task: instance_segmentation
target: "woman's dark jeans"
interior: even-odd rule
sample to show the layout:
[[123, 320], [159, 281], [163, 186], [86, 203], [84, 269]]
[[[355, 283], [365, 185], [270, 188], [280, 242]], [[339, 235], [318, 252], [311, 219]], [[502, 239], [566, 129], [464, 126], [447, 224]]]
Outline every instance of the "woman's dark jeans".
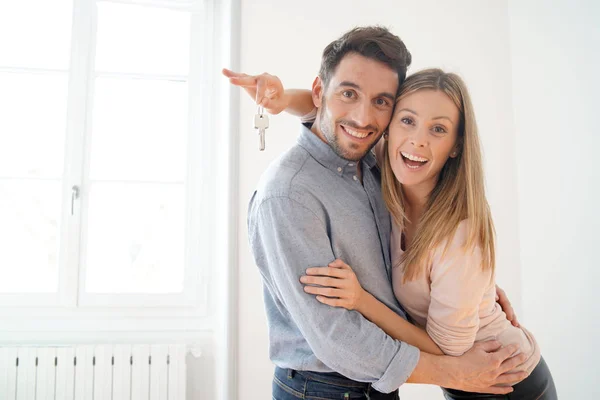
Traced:
[[527, 378], [519, 383], [513, 386], [514, 391], [506, 395], [495, 395], [489, 394], [471, 393], [450, 389], [443, 389], [446, 400], [478, 400], [476, 399], [495, 400], [557, 400], [557, 394], [553, 379], [549, 369], [542, 357], [538, 364]]
[[291, 370], [276, 367], [272, 387], [272, 395], [274, 400], [294, 400], [298, 399], [317, 400], [340, 400], [351, 399], [374, 400], [399, 400], [398, 391], [388, 394], [381, 393], [373, 389], [370, 383], [357, 382], [349, 379], [337, 373], [321, 373]]

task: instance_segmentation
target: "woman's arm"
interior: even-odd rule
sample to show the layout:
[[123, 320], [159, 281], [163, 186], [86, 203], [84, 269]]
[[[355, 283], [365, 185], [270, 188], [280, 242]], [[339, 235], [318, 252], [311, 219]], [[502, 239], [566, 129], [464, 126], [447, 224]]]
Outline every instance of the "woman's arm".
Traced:
[[485, 295], [490, 303], [494, 301], [495, 286], [493, 280], [493, 273], [490, 268], [483, 269], [481, 249], [478, 245], [471, 249], [466, 248], [468, 236], [468, 224], [465, 220], [460, 223], [453, 236], [448, 240], [448, 244], [442, 243], [434, 252], [430, 275], [430, 301], [427, 318], [426, 330], [430, 337], [435, 341], [445, 354], [453, 356], [460, 356], [470, 349], [475, 342], [480, 325], [479, 312]]
[[405, 342], [414, 346], [425, 352], [432, 354], [443, 355], [443, 353], [440, 349], [425, 331], [405, 320], [372, 295], [365, 291], [364, 300], [360, 302], [356, 310], [379, 327], [390, 336], [398, 340]]
[[[308, 117], [302, 122], [313, 122], [316, 116], [314, 104], [312, 98], [312, 91], [305, 89], [284, 89], [281, 80], [276, 76], [265, 73], [253, 76], [242, 73], [238, 73], [227, 69], [222, 70], [223, 75], [229, 78], [230, 83], [236, 86], [243, 88], [248, 94], [257, 104], [261, 104], [270, 114], [278, 114], [284, 111], [292, 115], [299, 117]], [[381, 139], [374, 148], [377, 162], [381, 166], [383, 162], [383, 149], [384, 139]]]
[[315, 284], [321, 286], [305, 286], [304, 290], [308, 293], [317, 295], [317, 300], [325, 304], [336, 307], [342, 307], [360, 312], [366, 318], [378, 326], [391, 337], [417, 347], [421, 350], [433, 354], [444, 354], [425, 331], [413, 325], [401, 317], [369, 293], [363, 289], [351, 268], [341, 260], [336, 260], [327, 267], [323, 268], [309, 268], [307, 272], [308, 276], [302, 276], [301, 282], [307, 284]]
[[285, 110], [287, 112], [293, 115], [301, 117], [310, 113], [315, 108], [312, 98], [312, 91], [303, 89], [289, 89], [285, 90], [280, 79], [276, 76], [265, 73], [253, 76], [242, 73], [238, 73], [224, 68], [222, 72], [229, 80], [233, 85], [243, 88], [247, 93], [256, 103], [262, 105], [270, 114], [277, 114]]
[[315, 107], [312, 98], [312, 93], [310, 90], [302, 89], [287, 89], [283, 92], [286, 99], [287, 104], [285, 108], [286, 112], [295, 116], [302, 117], [312, 112]]

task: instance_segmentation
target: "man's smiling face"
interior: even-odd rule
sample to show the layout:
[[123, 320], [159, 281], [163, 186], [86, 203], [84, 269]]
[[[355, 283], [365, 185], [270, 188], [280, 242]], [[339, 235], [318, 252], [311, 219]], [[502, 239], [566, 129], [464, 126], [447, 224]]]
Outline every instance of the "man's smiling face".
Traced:
[[317, 135], [324, 141], [341, 157], [348, 160], [359, 161], [377, 143], [390, 122], [395, 102], [395, 97], [399, 84], [398, 73], [383, 63], [363, 56], [356, 53], [349, 53], [340, 62], [325, 88], [322, 81], [318, 77], [313, 87], [313, 99], [319, 111], [315, 127]]

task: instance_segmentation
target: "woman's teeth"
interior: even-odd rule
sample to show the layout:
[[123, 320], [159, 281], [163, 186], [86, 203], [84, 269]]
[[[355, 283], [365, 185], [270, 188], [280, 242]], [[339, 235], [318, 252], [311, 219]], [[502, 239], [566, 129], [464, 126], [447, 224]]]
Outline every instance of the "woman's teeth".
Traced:
[[400, 153], [406, 158], [413, 161], [422, 162], [427, 162], [428, 160], [428, 159], [413, 155], [408, 153], [402, 152]]
[[412, 169], [417, 169], [421, 167], [426, 164], [429, 160], [425, 158], [413, 155], [409, 153], [401, 152], [402, 157], [405, 164], [407, 168]]

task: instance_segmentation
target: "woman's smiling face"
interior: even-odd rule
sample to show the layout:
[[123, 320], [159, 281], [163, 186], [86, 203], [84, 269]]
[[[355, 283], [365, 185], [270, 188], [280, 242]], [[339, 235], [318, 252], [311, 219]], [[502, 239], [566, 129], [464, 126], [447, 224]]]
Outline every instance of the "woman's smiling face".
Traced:
[[458, 132], [460, 120], [460, 112], [452, 100], [442, 91], [427, 89], [422, 89], [401, 98], [396, 105], [395, 113], [389, 126], [388, 148], [390, 163], [396, 179], [405, 186], [427, 185], [429, 192], [434, 188], [442, 169], [449, 157], [456, 157], [458, 153]]

